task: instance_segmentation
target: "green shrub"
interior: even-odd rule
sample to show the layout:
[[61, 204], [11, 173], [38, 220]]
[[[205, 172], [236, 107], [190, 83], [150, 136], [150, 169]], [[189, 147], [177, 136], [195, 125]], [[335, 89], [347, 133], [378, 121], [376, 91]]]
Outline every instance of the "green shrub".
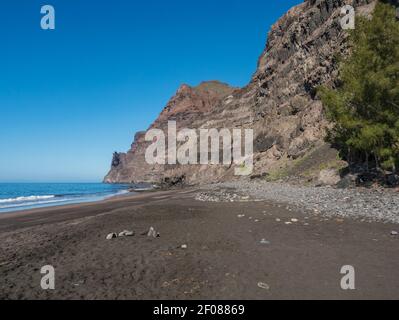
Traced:
[[325, 107], [328, 119], [333, 123], [333, 128], [328, 131], [327, 140], [338, 146], [347, 160], [351, 163], [367, 163], [371, 161], [379, 168], [396, 171], [399, 166], [399, 23], [396, 18], [395, 8], [391, 5], [378, 2], [371, 20], [361, 17], [357, 17], [355, 30], [350, 31], [349, 36], [352, 48], [352, 53], [348, 58], [341, 61], [340, 65], [339, 80], [335, 89], [324, 87], [319, 88], [318, 93]]

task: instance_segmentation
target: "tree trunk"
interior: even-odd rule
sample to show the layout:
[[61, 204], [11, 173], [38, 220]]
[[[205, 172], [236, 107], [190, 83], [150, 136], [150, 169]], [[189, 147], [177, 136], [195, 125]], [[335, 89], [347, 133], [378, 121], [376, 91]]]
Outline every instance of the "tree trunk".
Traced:
[[374, 153], [375, 163], [377, 171], [378, 170], [380, 169], [378, 157], [376, 153]]

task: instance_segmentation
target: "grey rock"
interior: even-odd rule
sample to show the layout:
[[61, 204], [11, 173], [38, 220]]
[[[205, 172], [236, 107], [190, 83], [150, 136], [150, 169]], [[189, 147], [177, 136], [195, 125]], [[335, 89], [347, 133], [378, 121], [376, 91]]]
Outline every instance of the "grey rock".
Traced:
[[155, 238], [160, 236], [161, 235], [157, 232], [156, 231], [153, 227], [150, 227], [150, 228], [147, 234], [148, 237], [153, 237]]
[[118, 236], [121, 237], [127, 237], [134, 236], [134, 232], [132, 231], [125, 230], [121, 232], [120, 232]]
[[260, 281], [257, 285], [258, 287], [265, 290], [269, 290], [270, 288], [270, 287], [267, 283], [261, 282]]
[[387, 184], [390, 186], [395, 186], [399, 185], [399, 176], [395, 174], [391, 174], [387, 176]]
[[117, 234], [115, 233], [111, 233], [106, 236], [106, 240], [111, 240], [115, 238], [117, 238]]
[[117, 168], [121, 163], [121, 158], [119, 153], [118, 152], [114, 152], [112, 162], [112, 168]]

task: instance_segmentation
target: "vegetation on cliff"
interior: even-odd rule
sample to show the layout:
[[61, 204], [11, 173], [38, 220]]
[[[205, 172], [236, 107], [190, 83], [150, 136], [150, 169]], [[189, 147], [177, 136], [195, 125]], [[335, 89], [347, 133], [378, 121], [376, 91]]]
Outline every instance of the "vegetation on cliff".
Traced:
[[366, 164], [367, 168], [371, 165], [387, 170], [397, 171], [399, 167], [399, 25], [394, 7], [378, 1], [372, 19], [357, 17], [355, 30], [350, 32], [350, 39], [352, 47], [352, 54], [348, 58], [341, 61], [339, 81], [336, 88], [332, 89], [325, 87], [320, 88], [319, 93], [325, 107], [328, 119], [334, 124], [329, 131], [327, 139], [338, 147], [344, 156], [351, 164], [356, 163]]

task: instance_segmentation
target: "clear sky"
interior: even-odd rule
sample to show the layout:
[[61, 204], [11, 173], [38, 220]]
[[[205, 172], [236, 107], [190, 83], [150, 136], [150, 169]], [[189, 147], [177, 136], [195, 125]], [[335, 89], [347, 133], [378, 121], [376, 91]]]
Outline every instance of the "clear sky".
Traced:
[[[109, 169], [113, 151], [129, 150], [135, 131], [146, 130], [182, 83], [196, 85], [205, 80], [219, 80], [235, 86], [245, 86], [256, 68], [257, 59], [264, 48], [267, 35], [271, 25], [292, 6], [302, 2], [301, 0], [135, 0], [40, 0], [1, 0], [0, 8], [0, 182], [100, 182]], [[56, 30], [46, 32], [40, 28], [41, 5], [52, 4], [56, 12]]]

